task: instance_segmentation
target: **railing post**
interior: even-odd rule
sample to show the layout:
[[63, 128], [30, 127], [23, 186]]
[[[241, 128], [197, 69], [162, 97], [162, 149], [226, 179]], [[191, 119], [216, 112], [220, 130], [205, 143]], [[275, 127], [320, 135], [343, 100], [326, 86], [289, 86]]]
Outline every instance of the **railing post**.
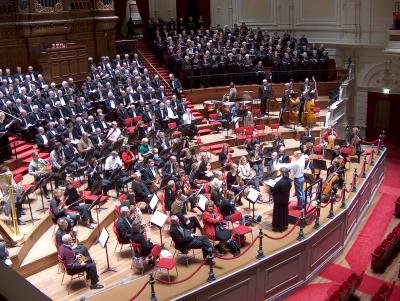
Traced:
[[343, 209], [346, 209], [347, 205], [346, 204], [346, 188], [345, 188], [346, 186], [345, 182], [343, 183], [342, 194], [341, 207], [339, 208]]
[[304, 230], [304, 213], [302, 210], [300, 218], [300, 228], [299, 233], [297, 239], [299, 241], [301, 241], [305, 239]]
[[366, 162], [367, 164], [366, 156], [364, 156], [362, 168], [362, 178], [366, 178]]
[[210, 268], [207, 281], [208, 282], [210, 283], [216, 280], [215, 274], [213, 270], [214, 266], [214, 259], [213, 252], [211, 248], [209, 248], [208, 251], [208, 257]]
[[317, 230], [318, 229], [320, 228], [320, 217], [321, 203], [321, 199], [318, 199], [317, 202], [317, 206], [316, 208], [317, 212], [315, 220], [315, 223], [313, 228]]
[[381, 135], [380, 136], [380, 146], [379, 151], [383, 151], [384, 147], [384, 141], [385, 135], [385, 131], [382, 131]]
[[357, 168], [354, 169], [353, 180], [353, 185], [352, 192], [356, 192], [357, 190]]
[[157, 301], [157, 296], [156, 298], [154, 286], [155, 284], [154, 274], [152, 271], [150, 274], [150, 278], [149, 283], [151, 287], [151, 293], [150, 300], [153, 301]]
[[256, 259], [260, 260], [261, 259], [265, 257], [263, 250], [262, 241], [264, 234], [261, 227], [259, 229], [258, 239], [259, 237], [259, 246], [258, 253], [256, 257]]
[[328, 218], [332, 219], [335, 215], [333, 209], [333, 205], [335, 201], [336, 194], [336, 190], [334, 189], [333, 188], [330, 194], [330, 208], [328, 216]]
[[372, 144], [371, 149], [371, 160], [370, 165], [373, 166], [374, 164], [374, 158], [375, 148], [374, 144]]

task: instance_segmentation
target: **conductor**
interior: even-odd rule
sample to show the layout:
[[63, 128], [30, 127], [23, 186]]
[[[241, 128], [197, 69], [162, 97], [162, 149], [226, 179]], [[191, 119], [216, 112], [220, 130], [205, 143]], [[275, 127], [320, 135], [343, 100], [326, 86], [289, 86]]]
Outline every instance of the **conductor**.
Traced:
[[282, 176], [275, 179], [275, 184], [270, 190], [274, 204], [273, 211], [272, 230], [277, 232], [281, 232], [285, 231], [288, 227], [288, 209], [290, 192], [292, 184], [289, 178], [289, 169], [283, 166], [280, 170]]

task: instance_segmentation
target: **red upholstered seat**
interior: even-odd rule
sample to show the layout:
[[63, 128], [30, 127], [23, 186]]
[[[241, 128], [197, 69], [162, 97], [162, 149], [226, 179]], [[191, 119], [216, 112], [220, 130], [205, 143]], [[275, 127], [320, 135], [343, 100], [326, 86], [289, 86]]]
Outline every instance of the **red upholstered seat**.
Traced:
[[151, 251], [151, 255], [155, 261], [156, 259], [157, 261], [155, 267], [157, 269], [166, 269], [168, 273], [168, 278], [170, 277], [169, 275], [169, 271], [174, 268], [175, 268], [177, 276], [178, 274], [178, 273], [176, 265], [176, 259], [174, 258], [159, 258], [161, 251], [161, 246], [159, 245], [154, 245]]
[[265, 132], [265, 128], [266, 128], [264, 124], [259, 124], [255, 126], [256, 130], [257, 130], [256, 137], [259, 138], [263, 138], [267, 136], [267, 134]]
[[[222, 126], [222, 123], [218, 121], [210, 121], [210, 124], [216, 127]], [[218, 119], [218, 115], [216, 114], [209, 114], [209, 118], [210, 120], [214, 120]]]
[[230, 217], [233, 229], [233, 232], [240, 235], [245, 235], [249, 233], [252, 235], [252, 239], [253, 239], [252, 228], [249, 227], [244, 225], [240, 225], [236, 227], [234, 227], [234, 223], [239, 222], [240, 222], [243, 220], [242, 215], [243, 214], [239, 211], [231, 215]]

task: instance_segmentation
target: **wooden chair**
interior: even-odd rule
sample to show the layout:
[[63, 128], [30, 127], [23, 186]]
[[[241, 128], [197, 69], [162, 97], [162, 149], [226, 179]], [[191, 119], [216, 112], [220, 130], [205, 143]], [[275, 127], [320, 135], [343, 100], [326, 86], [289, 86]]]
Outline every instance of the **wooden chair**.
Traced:
[[230, 216], [230, 220], [232, 225], [232, 229], [234, 234], [242, 235], [251, 234], [253, 241], [253, 237], [252, 228], [244, 225], [240, 225], [236, 227], [233, 225], [237, 222], [241, 222], [243, 220], [242, 213], [239, 211], [237, 211]]
[[116, 245], [114, 251], [115, 252], [116, 252], [117, 246], [120, 245], [120, 251], [118, 252], [121, 252], [124, 245], [130, 245], [129, 241], [128, 243], [123, 242], [120, 236], [119, 235], [116, 225], [116, 221], [115, 219], [113, 226], [113, 232], [115, 233], [117, 240]]
[[155, 266], [156, 272], [155, 270], [155, 275], [158, 269], [166, 269], [168, 274], [168, 279], [170, 282], [170, 275], [169, 271], [175, 267], [176, 275], [178, 275], [178, 272], [176, 264], [176, 259], [174, 258], [160, 258], [161, 249], [161, 245], [154, 245], [151, 251], [151, 255], [153, 259], [157, 261]]
[[81, 276], [85, 282], [85, 286], [87, 287], [88, 285], [88, 281], [87, 283], [85, 272], [80, 272], [72, 273], [68, 272], [65, 262], [59, 257], [58, 258], [59, 263], [63, 270], [63, 274], [61, 282], [61, 286], [62, 285], [66, 274], [70, 276], [71, 276], [69, 285], [67, 285], [67, 291], [69, 295], [70, 289], [70, 285], [71, 287], [72, 280], [77, 279], [81, 279]]

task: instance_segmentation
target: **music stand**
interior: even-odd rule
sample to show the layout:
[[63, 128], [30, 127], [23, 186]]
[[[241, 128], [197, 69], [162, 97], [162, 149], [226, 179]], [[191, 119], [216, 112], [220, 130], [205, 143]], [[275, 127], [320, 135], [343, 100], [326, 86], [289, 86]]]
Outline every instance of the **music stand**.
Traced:
[[95, 150], [92, 148], [90, 149], [88, 149], [85, 154], [84, 158], [84, 162], [87, 163], [90, 161], [90, 160], [94, 155]]
[[197, 203], [197, 208], [199, 208], [201, 212], [204, 212], [205, 210], [205, 205], [208, 200], [209, 199], [202, 194], [199, 194], [198, 197], [199, 197], [199, 201]]
[[48, 208], [45, 208], [43, 194], [42, 184], [46, 178], [47, 177], [43, 177], [39, 178], [39, 179], [35, 185], [33, 189], [33, 191], [35, 191], [39, 188], [41, 199], [42, 205], [42, 209], [38, 209], [37, 211], [43, 211], [43, 212]]
[[162, 233], [162, 229], [166, 221], [167, 221], [168, 215], [162, 212], [157, 210], [153, 214], [150, 221], [151, 225], [153, 225], [159, 229], [160, 237], [160, 244], [162, 248], [163, 246]]
[[106, 228], [103, 228], [99, 236], [98, 241], [100, 243], [101, 247], [105, 249], [106, 253], [107, 264], [107, 268], [103, 271], [100, 273], [103, 274], [107, 272], [117, 272], [117, 270], [113, 268], [110, 267], [109, 260], [107, 244], [108, 243], [109, 235], [108, 230], [107, 232]]
[[249, 200], [249, 206], [251, 202], [252, 206], [252, 215], [254, 221], [255, 215], [255, 204], [257, 201], [260, 195], [260, 192], [255, 189], [251, 187], [249, 190], [249, 192], [246, 197], [246, 200]]
[[28, 196], [30, 192], [31, 194], [31, 191], [33, 187], [33, 185], [31, 188], [26, 191], [24, 191], [21, 195], [21, 201], [23, 204], [28, 197], [28, 204], [31, 217], [31, 221], [33, 225], [34, 223], [34, 221], [37, 220], [41, 220], [39, 219], [34, 219], [32, 210], [30, 198], [29, 200]]
[[100, 204], [99, 200], [100, 201], [102, 195], [100, 195], [96, 200], [92, 202], [92, 203], [88, 209], [89, 213], [93, 207], [97, 205], [98, 205], [98, 208], [94, 211], [96, 211], [96, 219], [98, 227], [99, 235], [100, 235], [99, 217], [98, 213]]
[[325, 160], [313, 159], [313, 165], [314, 169], [325, 170], [327, 170], [327, 165]]
[[159, 201], [159, 200], [156, 194], [154, 193], [148, 205], [148, 206], [153, 214], [153, 212], [154, 212], [156, 208]]

